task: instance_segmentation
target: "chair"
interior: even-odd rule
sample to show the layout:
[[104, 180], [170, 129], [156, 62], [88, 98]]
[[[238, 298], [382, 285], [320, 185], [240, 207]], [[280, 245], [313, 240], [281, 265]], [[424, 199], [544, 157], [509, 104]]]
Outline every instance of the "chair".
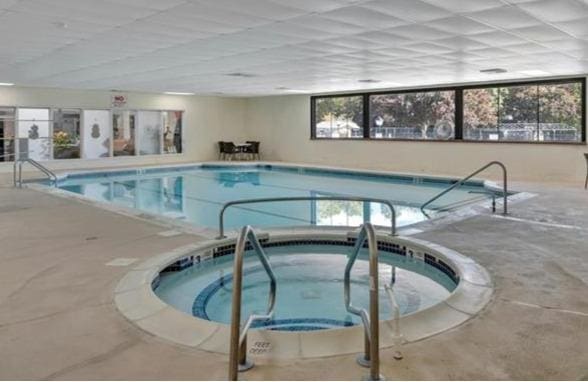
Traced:
[[587, 172], [585, 182], [585, 189], [587, 189], [588, 187], [588, 153], [584, 153], [584, 156], [586, 160], [587, 170]]
[[249, 145], [244, 149], [244, 153], [251, 155], [252, 159], [254, 159], [261, 160], [259, 148], [260, 148], [260, 142], [258, 141], [246, 141]]
[[222, 160], [232, 160], [236, 154], [239, 154], [240, 152], [237, 147], [233, 142], [229, 142], [219, 141], [219, 159]]

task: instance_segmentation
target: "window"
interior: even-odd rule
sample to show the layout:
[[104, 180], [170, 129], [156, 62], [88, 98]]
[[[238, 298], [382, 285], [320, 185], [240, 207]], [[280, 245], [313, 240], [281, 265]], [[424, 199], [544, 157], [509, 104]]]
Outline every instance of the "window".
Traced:
[[499, 84], [479, 86], [457, 86], [452, 88], [407, 90], [401, 92], [356, 94], [352, 95], [320, 96], [311, 98], [312, 121], [311, 126], [311, 139], [321, 139], [353, 138], [360, 139], [441, 140], [505, 142], [581, 143], [586, 141], [585, 106], [585, 78]]
[[157, 111], [138, 111], [137, 116], [138, 139], [139, 155], [152, 155], [161, 154], [162, 150], [162, 137], [163, 133], [162, 124], [163, 122], [162, 113]]
[[109, 157], [110, 155], [111, 143], [111, 118], [109, 110], [83, 110], [83, 132], [82, 151], [84, 159], [95, 159]]
[[583, 113], [582, 106], [583, 90], [582, 81], [563, 83], [506, 86], [478, 89], [464, 89], [464, 139], [469, 140], [497, 141], [548, 142], [583, 142]]
[[455, 91], [431, 91], [427, 92], [418, 92], [369, 95], [370, 125], [370, 137], [377, 139], [455, 139]]
[[314, 107], [313, 123], [315, 138], [362, 138], [364, 135], [364, 124], [363, 117], [364, 113], [363, 96], [344, 96], [342, 97], [325, 97], [317, 98]]
[[135, 113], [132, 111], [117, 111], [113, 113], [112, 133], [113, 137], [113, 156], [135, 156]]
[[13, 108], [0, 107], [0, 162], [14, 161], [15, 149], [15, 109]]
[[567, 83], [548, 85], [540, 85], [538, 91], [539, 103], [538, 122], [539, 126], [538, 131], [538, 139], [544, 141], [558, 142], [561, 141], [572, 141], [581, 142], [583, 137], [583, 118], [584, 113], [582, 100], [584, 92], [582, 83], [578, 82]]
[[54, 109], [53, 114], [53, 159], [63, 159], [80, 158], [80, 133], [81, 109]]
[[21, 138], [18, 145], [18, 156], [27, 157], [36, 160], [47, 160], [51, 159], [50, 113], [50, 110], [45, 108], [19, 108], [17, 112], [18, 121], [17, 122], [17, 138]]
[[164, 122], [163, 121], [164, 129], [163, 133], [164, 151], [165, 154], [176, 154], [182, 152], [182, 111], [168, 111], [167, 112], [163, 112], [163, 116]]

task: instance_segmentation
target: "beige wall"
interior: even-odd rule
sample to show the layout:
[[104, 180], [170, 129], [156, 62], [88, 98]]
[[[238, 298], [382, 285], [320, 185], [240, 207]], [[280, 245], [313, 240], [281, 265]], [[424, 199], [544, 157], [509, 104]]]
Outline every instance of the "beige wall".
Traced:
[[[512, 180], [536, 181], [583, 182], [586, 171], [586, 165], [582, 154], [588, 151], [587, 145], [568, 145], [534, 144], [425, 142], [361, 141], [310, 140], [310, 96], [289, 96], [252, 98], [247, 100], [246, 117], [246, 125], [249, 138], [262, 141], [262, 152], [264, 159], [271, 160], [317, 164], [429, 174], [462, 176], [493, 160], [503, 161], [507, 165]], [[499, 172], [493, 172], [489, 177], [496, 177]]]
[[[137, 93], [125, 92], [128, 100], [127, 109], [165, 109], [185, 111], [183, 124], [184, 130], [183, 154], [129, 157], [106, 158], [91, 160], [58, 160], [47, 162], [48, 167], [55, 169], [88, 168], [169, 163], [179, 162], [212, 160], [217, 158], [217, 140], [241, 140], [247, 138], [244, 122], [246, 100], [241, 98], [206, 97], [194, 96], [175, 96], [151, 93]], [[101, 108], [110, 109], [112, 91], [86, 91], [55, 89], [11, 87], [9, 88], [0, 88], [0, 106], [43, 107]], [[0, 172], [12, 171], [12, 163], [0, 163]]]

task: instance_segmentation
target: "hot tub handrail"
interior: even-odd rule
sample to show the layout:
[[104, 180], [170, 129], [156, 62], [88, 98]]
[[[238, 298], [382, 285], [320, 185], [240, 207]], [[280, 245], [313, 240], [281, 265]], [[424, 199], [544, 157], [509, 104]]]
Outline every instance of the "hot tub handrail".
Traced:
[[463, 185], [467, 181], [478, 174], [493, 166], [498, 166], [502, 169], [503, 175], [503, 214], [507, 215], [508, 211], [507, 202], [508, 198], [507, 173], [507, 168], [502, 162], [498, 161], [492, 161], [477, 170], [469, 175], [461, 179], [446, 189], [424, 203], [420, 206], [421, 211], [425, 216], [429, 217], [429, 215], [425, 212], [425, 208], [432, 203], [451, 191]]
[[[344, 298], [346, 310], [350, 313], [360, 316], [364, 327], [364, 353], [358, 358], [358, 362], [361, 366], [370, 367], [369, 380], [378, 380], [382, 379], [379, 372], [380, 367], [379, 350], [379, 306], [378, 267], [378, 255], [377, 238], [374, 227], [371, 223], [365, 223], [361, 227], [354, 247], [350, 255], [345, 269], [344, 278]], [[368, 243], [369, 253], [369, 288], [370, 292], [369, 303], [369, 313], [364, 309], [357, 308], [351, 304], [351, 284], [350, 279], [351, 271], [366, 239]]]
[[[268, 258], [251, 226], [244, 226], [238, 236], [235, 248], [233, 273], [232, 306], [230, 340], [229, 375], [229, 380], [238, 380], [238, 371], [245, 371], [253, 367], [253, 363], [247, 360], [247, 333], [254, 321], [259, 320], [269, 320], [273, 317], [276, 297], [276, 278]], [[241, 326], [241, 303], [242, 291], [243, 263], [246, 245], [249, 241], [256, 253], [270, 280], [269, 300], [266, 314], [262, 315], [251, 313], [242, 329]]]
[[396, 211], [393, 205], [389, 200], [365, 197], [347, 196], [322, 196], [318, 197], [310, 196], [301, 196], [299, 197], [283, 197], [269, 198], [247, 199], [236, 200], [225, 203], [222, 207], [219, 214], [219, 235], [216, 239], [221, 239], [226, 237], [224, 234], [224, 214], [227, 209], [232, 206], [246, 204], [266, 203], [277, 202], [306, 201], [344, 201], [367, 202], [380, 203], [388, 206], [391, 212], [391, 235], [396, 236]]

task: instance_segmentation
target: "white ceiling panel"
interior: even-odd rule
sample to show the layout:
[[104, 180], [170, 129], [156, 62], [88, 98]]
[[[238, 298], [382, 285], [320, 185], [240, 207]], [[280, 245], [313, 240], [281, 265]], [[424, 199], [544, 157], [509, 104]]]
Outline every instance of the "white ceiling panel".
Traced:
[[[522, 70], [541, 70], [552, 75], [582, 74], [588, 69], [588, 2], [578, 0], [42, 0], [0, 0], [0, 33], [5, 37], [0, 54], [0, 80], [26, 86], [47, 86], [87, 89], [116, 89], [161, 92], [176, 91], [240, 96], [288, 93], [282, 87], [313, 92], [371, 89], [384, 87], [430, 85], [453, 81], [470, 81], [517, 78]], [[507, 73], [496, 75], [481, 74], [479, 70], [496, 67], [507, 69]], [[376, 80], [368, 84], [358, 80]]]

